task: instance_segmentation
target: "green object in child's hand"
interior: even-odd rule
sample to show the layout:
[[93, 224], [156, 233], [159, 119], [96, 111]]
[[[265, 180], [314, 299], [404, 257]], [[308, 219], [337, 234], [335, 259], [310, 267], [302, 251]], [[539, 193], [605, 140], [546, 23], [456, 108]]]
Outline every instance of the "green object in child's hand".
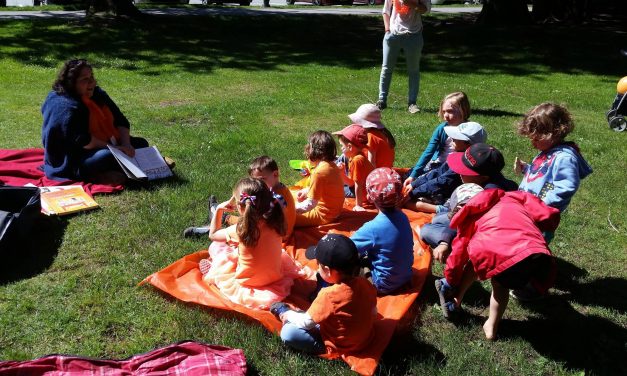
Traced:
[[289, 164], [290, 168], [296, 170], [300, 170], [308, 166], [307, 160], [289, 160]]

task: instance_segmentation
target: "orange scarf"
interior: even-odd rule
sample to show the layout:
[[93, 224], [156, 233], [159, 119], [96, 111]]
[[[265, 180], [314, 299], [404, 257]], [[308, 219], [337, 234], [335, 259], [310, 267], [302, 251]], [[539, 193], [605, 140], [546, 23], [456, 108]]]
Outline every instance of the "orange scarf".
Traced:
[[108, 106], [104, 105], [100, 106], [91, 99], [85, 96], [82, 100], [89, 110], [89, 130], [91, 135], [107, 143], [109, 143], [113, 136], [118, 144], [120, 141], [120, 134], [118, 129], [114, 125], [114, 117]]
[[395, 8], [397, 13], [401, 15], [407, 15], [411, 10], [411, 8], [410, 7], [406, 5], [402, 5], [400, 0], [394, 0], [393, 3], [394, 8]]

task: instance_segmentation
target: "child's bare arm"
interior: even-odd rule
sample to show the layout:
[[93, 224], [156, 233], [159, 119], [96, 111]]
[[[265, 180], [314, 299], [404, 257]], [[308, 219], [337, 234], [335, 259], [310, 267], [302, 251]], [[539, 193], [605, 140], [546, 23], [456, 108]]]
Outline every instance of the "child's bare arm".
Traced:
[[222, 241], [226, 241], [228, 237], [226, 229], [221, 229], [222, 223], [222, 217], [224, 212], [228, 210], [234, 210], [234, 199], [232, 196], [231, 199], [218, 205], [214, 214], [211, 221], [209, 232], [209, 238], [212, 240]]
[[340, 174], [342, 178], [343, 183], [347, 185], [351, 186], [355, 183], [343, 172], [344, 171], [344, 167], [342, 166], [341, 168], [342, 172]]
[[437, 205], [435, 205], [418, 200], [417, 202], [416, 200], [416, 211], [420, 212], [429, 213], [436, 213], [437, 209]]
[[356, 204], [354, 208], [353, 207], [353, 211], [364, 211], [363, 206], [365, 204], [366, 200], [365, 186], [365, 182], [360, 182], [354, 181], [355, 186], [355, 190]]

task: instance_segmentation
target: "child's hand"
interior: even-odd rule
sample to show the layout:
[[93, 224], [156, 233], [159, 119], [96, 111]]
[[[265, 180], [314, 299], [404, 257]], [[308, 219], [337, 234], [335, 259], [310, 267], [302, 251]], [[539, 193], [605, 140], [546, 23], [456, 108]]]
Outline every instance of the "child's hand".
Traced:
[[234, 210], [236, 209], [235, 202], [236, 204], [235, 198], [232, 196], [229, 200], [222, 203], [217, 206], [217, 209], [221, 209], [229, 211]]
[[366, 210], [362, 207], [358, 205], [355, 205], [352, 210], [355, 211], [359, 212], [364, 211]]
[[410, 191], [411, 193], [412, 188], [411, 184], [409, 184], [403, 187], [402, 195], [404, 199], [405, 198], [409, 197]]
[[343, 171], [344, 171], [345, 167], [345, 164], [343, 162], [339, 162], [335, 165], [337, 165], [337, 167]]
[[517, 174], [522, 174], [528, 164], [517, 157], [515, 158], [514, 167], [514, 172]]
[[298, 201], [299, 202], [300, 202], [304, 201], [307, 197], [308, 190], [309, 189], [305, 188], [298, 191], [296, 196]]
[[403, 186], [406, 187], [410, 186], [410, 185], [413, 181], [414, 179], [411, 177], [409, 177], [403, 182]]
[[449, 255], [451, 251], [450, 247], [449, 247], [448, 243], [442, 242], [440, 242], [437, 247], [436, 246], [433, 250], [433, 258], [443, 264], [445, 264], [446, 260]]

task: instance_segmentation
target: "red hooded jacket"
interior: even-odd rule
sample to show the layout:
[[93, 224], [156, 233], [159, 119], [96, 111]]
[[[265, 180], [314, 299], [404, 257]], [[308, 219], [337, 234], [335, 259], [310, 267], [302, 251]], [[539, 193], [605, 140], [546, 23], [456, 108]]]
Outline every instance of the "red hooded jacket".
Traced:
[[498, 189], [488, 189], [476, 195], [452, 218], [450, 228], [457, 228], [458, 233], [452, 244], [452, 251], [447, 260], [444, 274], [448, 283], [453, 286], [459, 285], [465, 264], [470, 260], [480, 280], [490, 279], [531, 255], [539, 253], [551, 255], [541, 231], [554, 231], [560, 223], [560, 210], [545, 205], [541, 200], [529, 193], [521, 191], [508, 192]]

